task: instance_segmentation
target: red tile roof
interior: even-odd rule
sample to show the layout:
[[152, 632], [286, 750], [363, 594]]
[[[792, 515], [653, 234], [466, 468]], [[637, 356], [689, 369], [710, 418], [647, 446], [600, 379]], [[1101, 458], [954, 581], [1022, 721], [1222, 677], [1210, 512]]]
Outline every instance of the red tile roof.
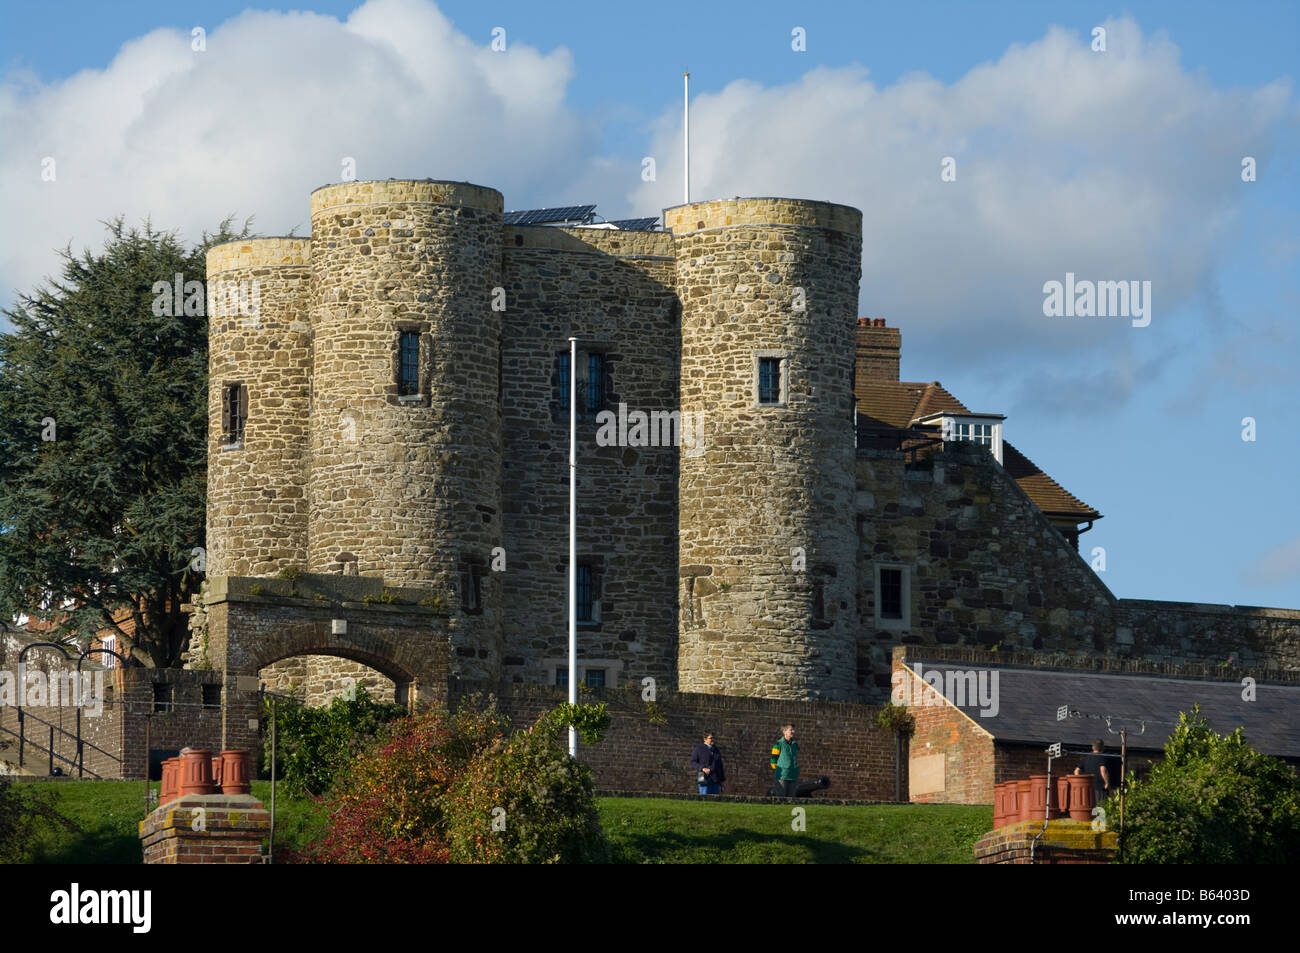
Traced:
[[[896, 382], [872, 380], [858, 382], [855, 388], [859, 421], [863, 423], [877, 422], [893, 428], [905, 428], [921, 417], [944, 411], [972, 413], [938, 382]], [[1046, 516], [1076, 521], [1101, 519], [1100, 513], [1070, 493], [1004, 439], [1003, 444], [1003, 467]]]

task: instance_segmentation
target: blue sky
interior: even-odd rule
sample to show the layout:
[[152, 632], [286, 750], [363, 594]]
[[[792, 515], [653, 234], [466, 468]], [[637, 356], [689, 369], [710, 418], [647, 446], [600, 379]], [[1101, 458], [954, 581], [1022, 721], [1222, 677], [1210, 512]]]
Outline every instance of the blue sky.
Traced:
[[[7, 3], [0, 43], [0, 213], [10, 225], [0, 243], [0, 304], [57, 267], [52, 248], [99, 244], [102, 219], [117, 213], [178, 229], [190, 240], [226, 213], [254, 214], [261, 232], [307, 231], [307, 192], [337, 178], [341, 156], [356, 157], [358, 178], [401, 176], [467, 179], [502, 189], [508, 209], [595, 201], [606, 216], [649, 215], [679, 201], [681, 72], [692, 71], [692, 198], [773, 193], [845, 202], [864, 210], [864, 273], [859, 311], [902, 328], [904, 379], [941, 381], [974, 410], [1006, 413], [1006, 438], [1105, 516], [1082, 543], [1106, 548], [1105, 580], [1117, 596], [1300, 607], [1300, 430], [1293, 423], [1300, 295], [1300, 116], [1296, 88], [1300, 3], [699, 4], [500, 4], [374, 0], [370, 4], [318, 2], [296, 14], [237, 3]], [[1049, 319], [1042, 314], [1042, 284], [1071, 272], [1095, 280], [1151, 280], [1152, 323], [1143, 329], [1117, 318]], [[57, 183], [39, 181], [42, 157], [58, 160]], [[1257, 181], [1241, 182], [1241, 157], [1256, 157]], [[940, 182], [942, 157], [956, 158], [957, 181]], [[643, 157], [657, 159], [657, 182], [640, 180]], [[494, 27], [506, 29], [506, 53], [489, 51]], [[1091, 50], [1091, 30], [1107, 29], [1107, 52]], [[191, 50], [192, 27], [206, 30], [206, 50]], [[1241, 440], [1244, 417], [1256, 419], [1257, 440]], [[790, 48], [793, 28], [806, 31], [806, 51]]]

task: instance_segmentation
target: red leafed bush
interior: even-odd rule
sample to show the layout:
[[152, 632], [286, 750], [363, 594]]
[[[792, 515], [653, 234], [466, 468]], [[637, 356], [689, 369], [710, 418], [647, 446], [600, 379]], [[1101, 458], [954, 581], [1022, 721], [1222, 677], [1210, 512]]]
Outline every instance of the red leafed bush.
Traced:
[[320, 863], [447, 863], [450, 852], [445, 805], [446, 797], [476, 753], [504, 735], [506, 722], [496, 710], [466, 706], [453, 718], [436, 709], [395, 723], [389, 739], [356, 759], [335, 787], [331, 798], [335, 803], [324, 837], [307, 851], [303, 859]]

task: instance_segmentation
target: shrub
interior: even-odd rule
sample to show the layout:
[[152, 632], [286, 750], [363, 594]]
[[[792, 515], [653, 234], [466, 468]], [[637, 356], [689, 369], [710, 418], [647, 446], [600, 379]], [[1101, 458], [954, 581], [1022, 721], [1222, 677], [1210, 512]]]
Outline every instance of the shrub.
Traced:
[[[1180, 713], [1179, 722], [1165, 748], [1165, 760], [1153, 768], [1145, 781], [1129, 780], [1125, 803], [1124, 860], [1129, 863], [1293, 863], [1300, 859], [1300, 780], [1283, 760], [1261, 754], [1246, 742], [1243, 727], [1226, 736], [1216, 735], [1196, 706], [1191, 713]], [[1118, 817], [1118, 806], [1113, 798], [1104, 805], [1108, 817]]]
[[588, 742], [597, 742], [610, 721], [603, 705], [565, 705], [543, 715], [531, 729], [507, 734], [507, 722], [492, 700], [467, 699], [453, 718], [435, 709], [393, 724], [388, 738], [357, 758], [339, 778], [331, 794], [335, 802], [326, 834], [303, 858], [320, 862], [366, 863], [525, 862], [601, 862], [609, 859], [609, 848], [596, 812], [591, 771], [560, 748], [561, 737], [572, 722]]
[[446, 863], [450, 857], [444, 798], [478, 752], [504, 736], [505, 720], [492, 707], [482, 711], [464, 704], [454, 719], [435, 709], [393, 724], [390, 738], [356, 759], [332, 791], [335, 806], [330, 815], [325, 836], [308, 850], [304, 860], [332, 863]]
[[[404, 705], [375, 701], [362, 685], [357, 687], [355, 698], [337, 697], [326, 707], [313, 707], [281, 702], [276, 707], [277, 752], [278, 772], [289, 796], [322, 795], [327, 791], [340, 771], [381, 732], [385, 724], [408, 714]], [[262, 745], [262, 777], [270, 777], [270, 743]], [[263, 705], [269, 716], [271, 706], [267, 700]]]
[[451, 861], [466, 863], [604, 863], [610, 860], [610, 847], [599, 821], [591, 770], [561, 749], [560, 742], [572, 722], [589, 742], [597, 741], [610, 722], [603, 705], [565, 705], [540, 717], [533, 726], [487, 746], [473, 759], [448, 800]]

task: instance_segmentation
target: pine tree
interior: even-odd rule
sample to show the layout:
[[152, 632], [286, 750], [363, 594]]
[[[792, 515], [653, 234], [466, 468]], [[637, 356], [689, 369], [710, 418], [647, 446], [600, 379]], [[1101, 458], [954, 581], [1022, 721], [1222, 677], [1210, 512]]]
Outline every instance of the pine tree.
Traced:
[[[180, 608], [199, 588], [202, 564], [194, 554], [204, 546], [206, 483], [208, 324], [201, 290], [174, 306], [171, 290], [178, 274], [184, 282], [205, 280], [205, 251], [215, 243], [249, 236], [249, 223], [236, 233], [229, 218], [188, 251], [172, 232], [158, 232], [147, 219], [142, 229], [125, 228], [121, 217], [106, 223], [108, 234], [102, 254], [62, 252], [62, 275], [4, 312], [14, 330], [0, 335], [0, 619], [21, 612], [58, 621], [57, 637], [81, 640], [106, 627], [147, 666], [176, 667], [187, 642], [187, 618]], [[113, 617], [127, 613], [134, 626], [134, 638]]]

